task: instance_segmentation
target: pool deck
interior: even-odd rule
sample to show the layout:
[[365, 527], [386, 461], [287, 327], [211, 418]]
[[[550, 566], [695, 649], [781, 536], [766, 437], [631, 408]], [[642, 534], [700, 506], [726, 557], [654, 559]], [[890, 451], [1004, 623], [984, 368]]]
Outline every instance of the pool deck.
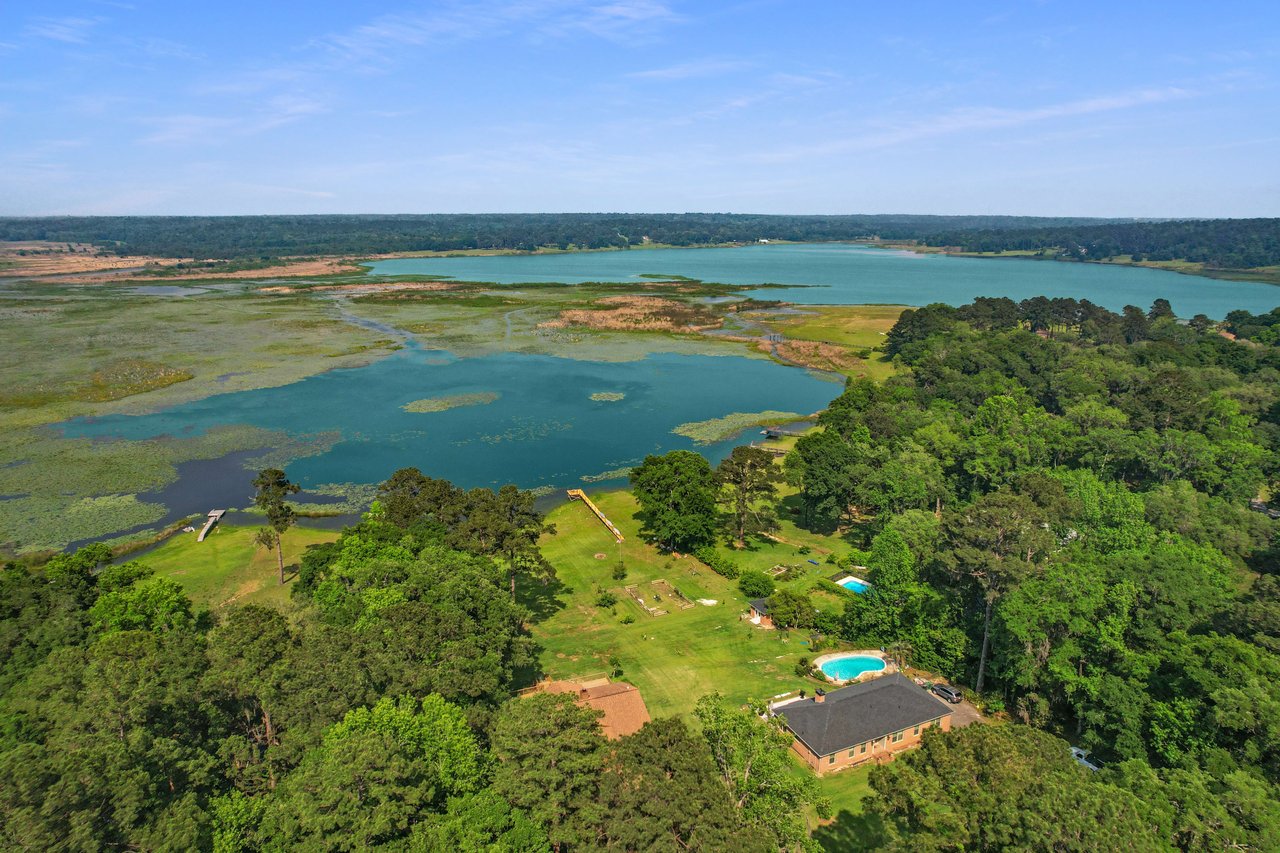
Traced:
[[883, 669], [874, 671], [865, 672], [852, 679], [836, 679], [824, 672], [822, 673], [828, 681], [842, 686], [896, 672], [899, 668], [879, 650], [858, 650], [837, 652], [821, 655], [813, 661], [812, 665], [820, 671], [823, 664], [832, 661], [856, 656], [876, 658], [883, 661], [885, 665]]
[[[833, 582], [859, 595], [872, 587], [870, 583], [861, 577], [847, 572], [842, 572], [832, 576]], [[853, 581], [862, 588], [860, 589], [845, 585], [847, 581]], [[865, 567], [854, 567], [861, 569], [865, 571]]]

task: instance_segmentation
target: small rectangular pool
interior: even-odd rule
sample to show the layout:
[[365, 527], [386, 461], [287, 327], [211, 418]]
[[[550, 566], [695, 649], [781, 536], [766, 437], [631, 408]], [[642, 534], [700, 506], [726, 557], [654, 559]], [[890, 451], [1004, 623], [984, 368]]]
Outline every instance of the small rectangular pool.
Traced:
[[863, 594], [870, 588], [870, 584], [864, 580], [855, 576], [848, 575], [835, 582], [837, 584], [857, 594]]

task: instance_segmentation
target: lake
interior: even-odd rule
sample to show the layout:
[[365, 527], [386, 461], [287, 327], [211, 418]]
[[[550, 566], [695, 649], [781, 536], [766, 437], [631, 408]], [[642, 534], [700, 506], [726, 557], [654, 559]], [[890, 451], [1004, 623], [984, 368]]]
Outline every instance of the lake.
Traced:
[[[580, 487], [585, 483], [621, 481], [620, 471], [638, 464], [646, 454], [694, 447], [693, 441], [670, 431], [683, 423], [712, 419], [736, 412], [782, 411], [806, 415], [819, 411], [842, 390], [840, 384], [804, 370], [737, 355], [715, 356], [652, 354], [638, 361], [605, 363], [547, 356], [508, 353], [465, 359], [412, 345], [366, 367], [329, 371], [286, 386], [223, 394], [143, 415], [118, 415], [70, 421], [62, 425], [68, 436], [133, 439], [193, 436], [223, 424], [248, 424], [301, 436], [335, 432], [341, 437], [326, 452], [293, 461], [286, 468], [291, 479], [307, 488], [324, 484], [380, 482], [398, 468], [413, 466], [466, 487], [498, 486], [512, 481], [525, 488]], [[213, 482], [183, 482], [181, 491], [167, 496], [175, 511], [198, 511], [233, 501], [205, 491]], [[697, 448], [716, 463], [736, 442], [724, 441]], [[231, 484], [242, 506], [249, 475]], [[402, 407], [425, 399], [425, 408], [456, 407], [416, 413]]]
[[675, 275], [734, 285], [784, 284], [808, 286], [803, 289], [749, 291], [755, 298], [780, 299], [803, 304], [966, 304], [978, 296], [1005, 296], [1017, 300], [1039, 295], [1085, 299], [1118, 312], [1128, 303], [1146, 308], [1157, 298], [1168, 299], [1179, 316], [1190, 317], [1200, 312], [1219, 320], [1235, 308], [1263, 314], [1280, 304], [1280, 286], [1214, 279], [1146, 268], [1034, 260], [965, 258], [891, 250], [851, 244], [781, 244], [732, 248], [632, 250], [540, 255], [484, 256], [381, 260], [370, 265], [372, 275], [424, 275], [507, 284], [526, 282], [560, 282], [574, 284], [592, 281], [640, 281], [643, 274]]

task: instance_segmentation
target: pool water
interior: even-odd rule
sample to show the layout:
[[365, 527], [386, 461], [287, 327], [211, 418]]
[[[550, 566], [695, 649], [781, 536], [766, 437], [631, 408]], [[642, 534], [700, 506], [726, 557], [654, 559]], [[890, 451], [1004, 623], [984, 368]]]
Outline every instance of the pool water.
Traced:
[[870, 588], [869, 584], [857, 578], [851, 576], [842, 579], [837, 583], [841, 586], [857, 594], [863, 594]]
[[883, 659], [867, 655], [851, 655], [851, 656], [834, 659], [821, 664], [820, 669], [827, 676], [838, 681], [852, 680], [868, 672], [878, 672], [886, 669], [886, 663]]

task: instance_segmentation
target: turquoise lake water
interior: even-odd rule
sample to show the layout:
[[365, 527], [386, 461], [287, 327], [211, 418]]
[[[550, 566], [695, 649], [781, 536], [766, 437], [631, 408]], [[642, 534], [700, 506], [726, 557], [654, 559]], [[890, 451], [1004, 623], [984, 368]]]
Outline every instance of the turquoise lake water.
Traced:
[[1222, 280], [1150, 269], [1092, 264], [1010, 259], [981, 259], [919, 254], [847, 244], [797, 244], [698, 249], [663, 249], [563, 254], [384, 260], [371, 264], [373, 275], [430, 275], [503, 284], [538, 282], [638, 281], [643, 274], [675, 275], [735, 285], [766, 284], [809, 285], [804, 289], [753, 291], [752, 296], [808, 304], [966, 304], [977, 296], [1006, 296], [1015, 300], [1038, 296], [1083, 298], [1118, 312], [1128, 303], [1146, 308], [1157, 298], [1168, 299], [1179, 316], [1190, 317], [1200, 312], [1219, 319], [1232, 309], [1246, 309], [1259, 314], [1280, 305], [1280, 286]]
[[[248, 424], [302, 436], [337, 431], [342, 438], [325, 453], [293, 461], [286, 469], [290, 477], [305, 488], [328, 483], [378, 483], [398, 468], [411, 466], [466, 487], [501, 485], [579, 487], [589, 478], [638, 464], [646, 454], [693, 447], [692, 441], [670, 431], [680, 424], [711, 419], [735, 412], [788, 411], [805, 415], [821, 410], [841, 391], [841, 385], [801, 370], [753, 358], [655, 354], [634, 362], [609, 363], [510, 353], [461, 360], [445, 352], [411, 346], [369, 366], [326, 372], [286, 386], [218, 395], [145, 415], [77, 419], [62, 425], [68, 436], [133, 439], [194, 436], [222, 424]], [[401, 407], [415, 400], [468, 394], [498, 394], [494, 402], [429, 413], [406, 412]], [[715, 462], [727, 454], [734, 441], [697, 448]], [[622, 393], [620, 401], [592, 401], [592, 393]], [[213, 497], [204, 494], [199, 509]]]

